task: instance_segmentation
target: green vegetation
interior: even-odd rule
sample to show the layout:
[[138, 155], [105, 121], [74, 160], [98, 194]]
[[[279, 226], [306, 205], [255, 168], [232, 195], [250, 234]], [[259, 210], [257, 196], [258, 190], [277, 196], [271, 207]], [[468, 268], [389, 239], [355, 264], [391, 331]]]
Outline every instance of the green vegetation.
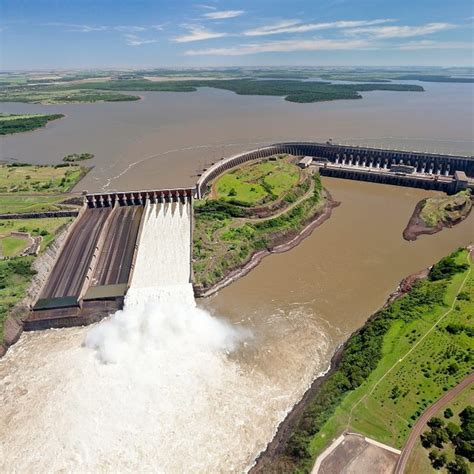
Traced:
[[[427, 424], [430, 429], [421, 434], [420, 438], [422, 446], [429, 451], [428, 457], [433, 468], [438, 470], [446, 466], [448, 473], [462, 473], [469, 474], [470, 471], [468, 463], [474, 462], [474, 406], [468, 405], [458, 414], [459, 424], [452, 421], [446, 423], [443, 419], [436, 417], [432, 417]], [[444, 418], [451, 418], [454, 414], [449, 408], [448, 416]]]
[[81, 84], [81, 89], [75, 88], [68, 88], [64, 86], [54, 86], [47, 85], [43, 86], [24, 86], [12, 88], [4, 88], [0, 89], [0, 102], [22, 102], [27, 103], [50, 104], [78, 103], [85, 102], [95, 102], [102, 101], [107, 102], [130, 101], [139, 100], [140, 97], [132, 95], [126, 95], [116, 92], [96, 91], [84, 90]]
[[33, 257], [18, 257], [7, 260], [0, 260], [0, 341], [3, 341], [3, 329], [5, 320], [8, 314], [16, 304], [26, 295], [26, 291], [35, 272], [32, 267]]
[[7, 236], [0, 239], [0, 256], [7, 257], [11, 257], [15, 256], [25, 249], [28, 244], [27, 240], [18, 237], [12, 236]]
[[[458, 251], [432, 268], [429, 278], [416, 283], [408, 293], [374, 315], [363, 328], [348, 340], [337, 368], [324, 382], [308, 405], [293, 432], [282, 456], [272, 468], [277, 472], [279, 466], [285, 466], [286, 471], [310, 472], [316, 455], [324, 449], [329, 442], [345, 430], [355, 431], [395, 447], [402, 446], [412, 426], [423, 411], [444, 393], [473, 371], [473, 351], [472, 338], [464, 331], [454, 334], [447, 330], [447, 325], [454, 323], [472, 327], [474, 288], [474, 276], [471, 271], [472, 262], [468, 261], [467, 251]], [[462, 292], [468, 293], [470, 299], [459, 299], [457, 294]]]
[[79, 154], [75, 153], [74, 154], [70, 154], [64, 157], [63, 160], [65, 162], [74, 162], [88, 160], [94, 158], [94, 155], [90, 153], [83, 153]]
[[275, 161], [265, 161], [260, 163], [247, 165], [225, 174], [218, 179], [214, 187], [215, 190], [214, 195], [217, 200], [221, 199], [233, 203], [247, 206], [261, 204], [278, 199], [282, 195], [291, 190], [298, 182], [300, 178], [300, 171], [297, 166], [286, 160], [279, 159]]
[[[465, 474], [471, 472], [473, 467], [467, 460], [455, 452], [457, 448], [452, 441], [461, 431], [460, 427], [461, 423], [460, 415], [466, 407], [474, 402], [474, 384], [470, 384], [445, 406], [438, 411], [425, 427], [425, 430], [416, 443], [408, 461], [406, 470], [407, 474], [431, 474], [433, 471], [432, 461], [436, 460], [440, 454], [444, 454], [446, 458], [445, 465], [438, 470], [443, 472]], [[459, 466], [466, 462], [471, 471], [459, 469]], [[431, 449], [424, 447], [422, 442], [431, 441], [432, 445]], [[440, 440], [447, 440], [439, 444]], [[438, 446], [434, 445], [435, 440]], [[430, 453], [434, 450], [434, 455]]]
[[361, 84], [355, 85], [347, 84], [333, 84], [322, 82], [307, 82], [296, 80], [263, 80], [241, 79], [231, 79], [229, 80], [191, 80], [154, 82], [146, 80], [127, 80], [85, 83], [81, 87], [89, 89], [124, 91], [158, 91], [191, 92], [200, 87], [210, 87], [232, 91], [241, 95], [254, 95], [281, 96], [291, 102], [314, 102], [344, 99], [356, 99], [361, 98], [359, 92], [380, 90], [389, 91], [423, 91], [422, 86], [395, 84]]
[[461, 83], [474, 83], [474, 77], [453, 77], [450, 73], [442, 74], [426, 74], [410, 73], [396, 72], [378, 71], [370, 72], [363, 70], [364, 71], [339, 73], [325, 73], [319, 76], [323, 79], [335, 81], [366, 82], [389, 82], [393, 80], [403, 80], [427, 82]]
[[53, 114], [49, 115], [41, 114], [16, 115], [12, 114], [10, 115], [0, 114], [0, 135], [12, 134], [34, 130], [45, 126], [50, 121], [59, 119], [65, 116], [62, 114]]
[[23, 192], [32, 193], [36, 192], [47, 193], [63, 193], [68, 191], [85, 175], [86, 169], [76, 165], [59, 165], [55, 166], [22, 164], [18, 163], [0, 165], [0, 192], [17, 193]]
[[431, 227], [435, 227], [441, 224], [450, 225], [460, 221], [468, 215], [472, 208], [472, 202], [470, 190], [465, 190], [451, 196], [444, 196], [428, 198], [425, 202], [420, 212], [420, 217], [426, 226]]
[[88, 169], [75, 165], [68, 164], [52, 166], [32, 165], [16, 163], [0, 165], [0, 213], [5, 214], [53, 211], [72, 208], [63, 202], [69, 197], [66, 193], [87, 173]]
[[[268, 161], [256, 164], [248, 165], [222, 176], [217, 182], [218, 192], [226, 197], [218, 200], [210, 198], [203, 202], [195, 202], [195, 212], [193, 254], [194, 281], [197, 286], [206, 288], [217, 282], [230, 271], [247, 263], [255, 252], [267, 248], [271, 248], [283, 239], [296, 234], [326, 205], [319, 176], [304, 172], [304, 178], [290, 190], [291, 183], [297, 181], [301, 170], [281, 157], [278, 162]], [[261, 218], [255, 215], [251, 205], [258, 204], [260, 210], [265, 201], [270, 206], [278, 205], [277, 210], [269, 213], [269, 217]], [[258, 182], [249, 187], [249, 182], [252, 176], [257, 177]], [[281, 178], [277, 173], [277, 169], [282, 171]], [[239, 175], [244, 183], [237, 180]], [[251, 191], [252, 186], [258, 191]], [[243, 201], [236, 200], [240, 197]]]
[[11, 232], [26, 232], [34, 237], [42, 235], [40, 251], [42, 251], [54, 240], [54, 236], [66, 225], [72, 221], [72, 217], [63, 217], [57, 218], [20, 219], [0, 219], [0, 239], [8, 238]]
[[[3, 260], [0, 259], [0, 344], [3, 340], [3, 331], [4, 321], [14, 306], [26, 295], [26, 291], [35, 272], [32, 268], [32, 264], [34, 260], [33, 256], [26, 257], [15, 257]], [[72, 218], [44, 218], [42, 219], [0, 219], [0, 252], [5, 257], [12, 255], [23, 249], [18, 248], [20, 241], [24, 243], [24, 240], [10, 237], [11, 231], [27, 232], [33, 237], [41, 235], [42, 239], [39, 252], [43, 252], [47, 247], [68, 223], [72, 222]]]

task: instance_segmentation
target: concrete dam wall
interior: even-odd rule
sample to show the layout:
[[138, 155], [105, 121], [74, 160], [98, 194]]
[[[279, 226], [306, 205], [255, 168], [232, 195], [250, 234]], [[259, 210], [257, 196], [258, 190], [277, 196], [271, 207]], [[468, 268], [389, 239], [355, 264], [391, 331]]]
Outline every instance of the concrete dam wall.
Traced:
[[[454, 177], [456, 171], [464, 172], [468, 178], [474, 178], [474, 157], [401, 151], [360, 147], [354, 147], [330, 144], [297, 142], [299, 143], [280, 143], [225, 158], [214, 164], [202, 174], [196, 186], [197, 197], [201, 198], [207, 191], [209, 184], [218, 176], [224, 172], [246, 162], [263, 159], [276, 154], [290, 154], [298, 156], [310, 156], [322, 164], [321, 171], [322, 175], [332, 176], [349, 179], [353, 179], [442, 190], [448, 192], [454, 192], [458, 189]], [[393, 178], [394, 174], [388, 174], [393, 165], [406, 165], [413, 168], [414, 174], [405, 177], [397, 173], [397, 179]], [[345, 172], [355, 167], [359, 169], [360, 173]]]

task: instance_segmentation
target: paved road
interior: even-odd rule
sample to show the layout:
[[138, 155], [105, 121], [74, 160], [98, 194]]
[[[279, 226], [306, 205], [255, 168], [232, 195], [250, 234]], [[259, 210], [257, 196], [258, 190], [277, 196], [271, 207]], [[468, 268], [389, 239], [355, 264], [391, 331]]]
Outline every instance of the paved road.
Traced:
[[399, 459], [395, 470], [395, 474], [403, 474], [405, 470], [407, 462], [414, 446], [425, 426], [426, 422], [438, 412], [442, 407], [448, 403], [465, 388], [472, 383], [474, 383], [474, 373], [471, 374], [456, 386], [447, 392], [424, 412], [412, 429]]

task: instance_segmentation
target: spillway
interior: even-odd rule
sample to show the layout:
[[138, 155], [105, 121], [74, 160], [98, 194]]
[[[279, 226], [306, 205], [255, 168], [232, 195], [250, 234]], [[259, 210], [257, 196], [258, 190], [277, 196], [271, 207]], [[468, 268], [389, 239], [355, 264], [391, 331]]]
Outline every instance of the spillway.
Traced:
[[130, 281], [130, 287], [127, 293], [125, 305], [142, 305], [144, 300], [150, 300], [173, 303], [185, 301], [188, 305], [194, 305], [194, 299], [191, 281], [191, 222], [192, 209], [190, 200], [183, 203], [179, 202], [147, 203], [145, 207], [135, 260]]

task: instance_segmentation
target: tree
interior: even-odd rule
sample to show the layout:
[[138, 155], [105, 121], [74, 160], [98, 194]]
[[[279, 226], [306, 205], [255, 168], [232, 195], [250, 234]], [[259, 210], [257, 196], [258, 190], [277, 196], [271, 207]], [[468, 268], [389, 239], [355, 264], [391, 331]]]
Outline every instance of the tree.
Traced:
[[426, 431], [420, 435], [420, 438], [422, 446], [427, 449], [431, 448], [431, 447], [435, 442], [436, 441], [435, 437], [431, 431]]
[[457, 455], [456, 455], [454, 460], [448, 463], [447, 468], [448, 472], [451, 474], [469, 474], [470, 472], [469, 466], [467, 464], [461, 456]]
[[437, 417], [433, 417], [428, 421], [427, 425], [431, 428], [440, 428], [444, 426], [444, 421]]
[[452, 410], [451, 408], [447, 408], [444, 412], [444, 417], [448, 419], [452, 417], [454, 415]]
[[450, 440], [453, 442], [456, 437], [460, 432], [461, 430], [459, 426], [452, 422], [449, 422], [447, 426], [446, 427], [446, 431]]
[[439, 469], [445, 465], [447, 461], [447, 458], [445, 454], [436, 449], [435, 449], [430, 452], [429, 457], [429, 458], [434, 469], [438, 470]]

